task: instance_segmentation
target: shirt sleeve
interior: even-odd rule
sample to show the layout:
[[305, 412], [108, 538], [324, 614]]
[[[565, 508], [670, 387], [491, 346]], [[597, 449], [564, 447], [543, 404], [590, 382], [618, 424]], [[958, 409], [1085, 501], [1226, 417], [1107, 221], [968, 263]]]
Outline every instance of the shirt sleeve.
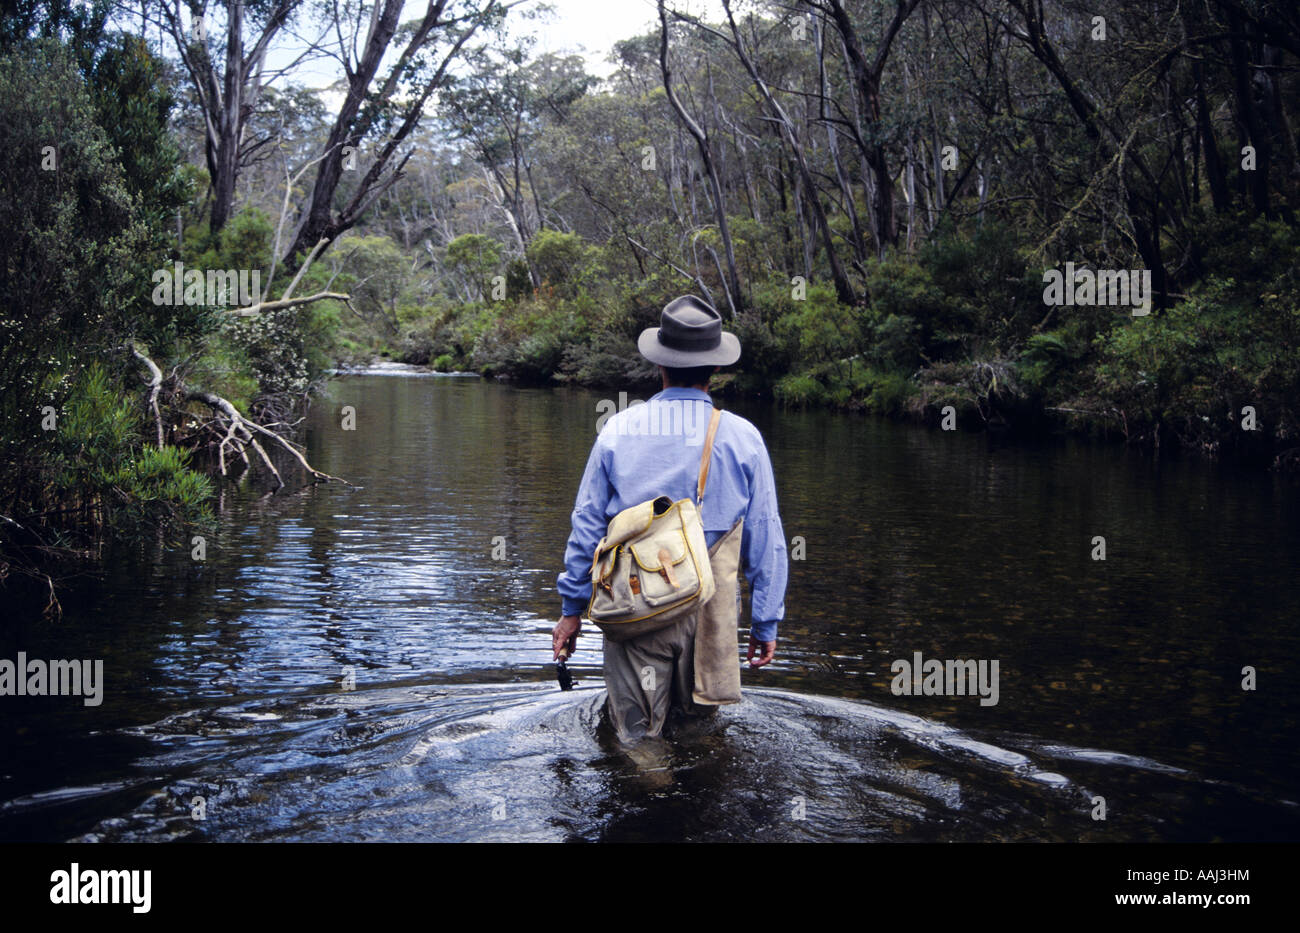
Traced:
[[775, 640], [779, 621], [784, 619], [784, 598], [788, 575], [788, 558], [783, 528], [778, 512], [774, 477], [769, 454], [760, 437], [749, 502], [742, 531], [742, 551], [744, 555], [746, 576], [750, 584], [751, 598], [751, 635], [759, 642]]
[[591, 573], [594, 550], [607, 529], [606, 509], [611, 497], [611, 487], [604, 459], [604, 447], [598, 438], [591, 450], [571, 515], [571, 531], [566, 547], [564, 563], [566, 569], [557, 577], [557, 588], [562, 598], [562, 615], [581, 615], [587, 607], [591, 594]]

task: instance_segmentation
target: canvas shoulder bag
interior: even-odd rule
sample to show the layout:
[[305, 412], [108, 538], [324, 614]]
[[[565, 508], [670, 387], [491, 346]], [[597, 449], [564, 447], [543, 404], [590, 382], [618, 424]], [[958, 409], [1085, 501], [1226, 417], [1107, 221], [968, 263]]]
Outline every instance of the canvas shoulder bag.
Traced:
[[713, 596], [715, 585], [700, 513], [715, 434], [722, 412], [714, 408], [703, 447], [695, 497], [673, 501], [667, 496], [660, 496], [625, 509], [609, 520], [606, 534], [595, 550], [592, 572], [592, 593], [587, 615], [611, 640], [621, 641], [664, 628], [703, 606]]

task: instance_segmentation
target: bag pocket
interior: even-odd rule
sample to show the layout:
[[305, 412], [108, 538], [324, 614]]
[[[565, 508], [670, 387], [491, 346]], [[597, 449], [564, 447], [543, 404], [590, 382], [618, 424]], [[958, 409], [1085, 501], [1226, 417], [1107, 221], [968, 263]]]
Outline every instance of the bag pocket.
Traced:
[[692, 558], [684, 530], [679, 527], [656, 534], [650, 540], [632, 542], [628, 548], [636, 565], [633, 569], [640, 586], [640, 596], [648, 607], [654, 608], [689, 598], [699, 592], [700, 584], [698, 570]]
[[632, 591], [629, 582], [630, 571], [628, 566], [632, 561], [625, 546], [617, 546], [598, 562], [588, 616], [594, 620], [624, 617], [634, 614], [636, 607], [635, 595]]

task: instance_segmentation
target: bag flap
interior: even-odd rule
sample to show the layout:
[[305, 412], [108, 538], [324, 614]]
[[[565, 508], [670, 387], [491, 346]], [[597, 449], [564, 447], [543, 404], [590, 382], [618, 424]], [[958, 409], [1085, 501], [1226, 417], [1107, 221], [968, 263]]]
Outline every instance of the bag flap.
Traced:
[[662, 568], [663, 562], [660, 556], [661, 551], [667, 551], [669, 565], [676, 565], [687, 557], [687, 544], [685, 535], [678, 522], [674, 522], [664, 527], [663, 532], [654, 534], [647, 538], [630, 544], [629, 548], [637, 564], [644, 570], [651, 572], [659, 572]]
[[659, 497], [627, 508], [615, 515], [609, 522], [606, 535], [598, 547], [596, 554], [597, 561], [601, 554], [615, 548], [645, 531], [649, 526], [655, 515], [657, 503], [671, 503], [666, 497]]

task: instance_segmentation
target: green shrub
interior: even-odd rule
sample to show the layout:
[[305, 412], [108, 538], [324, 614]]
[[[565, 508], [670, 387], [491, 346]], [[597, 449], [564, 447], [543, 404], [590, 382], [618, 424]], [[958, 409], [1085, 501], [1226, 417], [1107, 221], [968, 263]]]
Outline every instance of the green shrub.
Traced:
[[[202, 269], [269, 270], [274, 231], [271, 221], [264, 212], [256, 208], [245, 208], [233, 216], [212, 242], [204, 226], [197, 226], [187, 230], [187, 239], [192, 248], [202, 247], [200, 252], [187, 254], [186, 267]], [[269, 283], [262, 281], [263, 289]]]
[[1260, 436], [1277, 445], [1290, 444], [1300, 435], [1300, 414], [1295, 403], [1300, 396], [1300, 232], [1284, 223], [1223, 218], [1214, 222], [1222, 243], [1210, 251], [1207, 260], [1226, 274], [1207, 277], [1187, 298], [1163, 313], [1130, 319], [1096, 340], [1101, 357], [1095, 371], [1095, 390], [1108, 404], [1120, 409], [1131, 423], [1166, 426], [1186, 444], [1214, 451], [1224, 444], [1245, 445], [1251, 439], [1241, 427], [1244, 406], [1254, 407]]
[[1087, 346], [1077, 339], [1072, 331], [1065, 327], [1057, 330], [1035, 334], [1027, 340], [1016, 364], [1017, 377], [1028, 391], [1039, 393], [1058, 382], [1062, 371], [1077, 364], [1087, 350]]
[[211, 526], [214, 519], [208, 504], [214, 492], [212, 482], [207, 476], [188, 468], [189, 452], [175, 447], [158, 448], [146, 445], [124, 462], [110, 478], [113, 485], [125, 495], [126, 501], [117, 508], [113, 523], [116, 528], [137, 530], [143, 527], [161, 527], [169, 531], [185, 525]]
[[586, 386], [601, 387], [618, 387], [651, 385], [657, 377], [654, 367], [640, 356], [633, 339], [610, 330], [598, 330], [586, 340], [575, 342], [566, 348], [560, 367], [561, 380]]
[[904, 373], [894, 372], [871, 372], [871, 389], [866, 401], [868, 409], [883, 415], [896, 416], [902, 415], [908, 402], [917, 391], [915, 384]]
[[467, 287], [484, 299], [490, 298], [491, 279], [499, 270], [502, 258], [502, 245], [492, 237], [482, 234], [464, 234], [457, 237], [448, 244], [445, 255], [449, 271], [460, 278]]
[[806, 286], [806, 297], [801, 300], [789, 299], [788, 310], [783, 313], [775, 327], [776, 334], [795, 350], [798, 360], [805, 365], [827, 362], [843, 366], [846, 360], [861, 352], [865, 345], [862, 317], [859, 310], [841, 305], [830, 285], [810, 284]]
[[74, 510], [88, 516], [92, 524], [120, 533], [134, 535], [145, 527], [169, 530], [183, 524], [211, 522], [209, 502], [214, 491], [208, 477], [187, 468], [188, 453], [173, 447], [155, 448], [152, 423], [147, 433], [141, 420], [139, 399], [126, 396], [104, 367], [96, 362], [77, 376], [70, 400], [58, 421], [50, 475], [52, 500], [74, 504]]
[[581, 236], [548, 228], [537, 232], [526, 250], [528, 260], [544, 285], [554, 289], [554, 294], [567, 298], [576, 296], [578, 289], [594, 259], [595, 250], [586, 246]]
[[580, 341], [585, 328], [585, 320], [568, 302], [552, 303], [539, 297], [523, 301], [515, 306], [501, 304], [494, 309], [497, 313], [479, 333], [469, 356], [472, 365], [485, 375], [502, 375], [524, 381], [547, 382], [559, 371], [567, 347]]
[[826, 400], [826, 390], [817, 379], [808, 373], [793, 373], [780, 378], [773, 389], [776, 399], [788, 405], [803, 406], [820, 404]]

